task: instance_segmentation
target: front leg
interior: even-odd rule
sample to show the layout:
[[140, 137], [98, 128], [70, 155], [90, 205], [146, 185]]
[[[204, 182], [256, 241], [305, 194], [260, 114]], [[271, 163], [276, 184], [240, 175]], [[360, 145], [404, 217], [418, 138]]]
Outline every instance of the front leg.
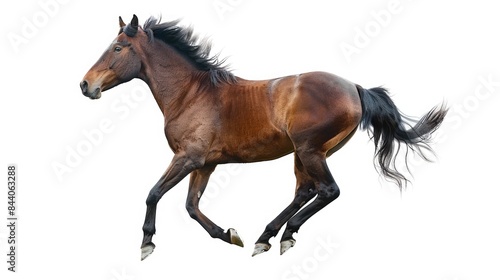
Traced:
[[143, 227], [143, 231], [144, 235], [141, 247], [141, 260], [143, 260], [152, 253], [155, 247], [154, 243], [152, 242], [152, 238], [156, 231], [155, 226], [156, 210], [157, 204], [163, 195], [178, 183], [191, 172], [203, 166], [204, 161], [197, 157], [191, 156], [185, 153], [181, 153], [175, 155], [166, 171], [152, 189], [151, 189], [146, 201], [147, 206], [146, 215]]
[[237, 245], [243, 247], [243, 242], [237, 233], [235, 229], [230, 229], [226, 232], [202, 213], [199, 208], [199, 202], [205, 190], [210, 176], [215, 169], [215, 165], [207, 165], [202, 168], [196, 170], [191, 173], [188, 195], [186, 202], [186, 208], [190, 216], [195, 220], [209, 233], [211, 237], [220, 239], [228, 243]]

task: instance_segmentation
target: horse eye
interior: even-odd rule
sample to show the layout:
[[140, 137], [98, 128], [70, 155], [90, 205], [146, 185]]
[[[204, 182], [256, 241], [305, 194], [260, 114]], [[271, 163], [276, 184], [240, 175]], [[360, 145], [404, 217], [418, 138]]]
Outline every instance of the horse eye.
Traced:
[[117, 53], [121, 51], [122, 49], [122, 47], [118, 46], [117, 45], [114, 49], [114, 52], [118, 52]]

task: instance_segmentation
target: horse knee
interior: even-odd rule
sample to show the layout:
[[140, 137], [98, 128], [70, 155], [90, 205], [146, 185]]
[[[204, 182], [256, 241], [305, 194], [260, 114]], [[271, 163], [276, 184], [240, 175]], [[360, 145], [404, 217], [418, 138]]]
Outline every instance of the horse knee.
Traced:
[[314, 183], [309, 183], [311, 184], [304, 184], [299, 187], [296, 192], [295, 197], [296, 200], [305, 201], [303, 200], [308, 201], [314, 197], [318, 194], [318, 190], [315, 188]]
[[196, 219], [197, 217], [197, 208], [191, 201], [187, 201], [185, 206], [188, 213], [191, 218]]
[[149, 206], [153, 206], [157, 204], [161, 197], [156, 190], [155, 191], [154, 189], [150, 191], [146, 200], [146, 205]]
[[321, 188], [318, 192], [318, 198], [319, 198], [328, 202], [328, 203], [333, 201], [339, 197], [340, 195], [340, 190], [336, 184], [334, 184]]

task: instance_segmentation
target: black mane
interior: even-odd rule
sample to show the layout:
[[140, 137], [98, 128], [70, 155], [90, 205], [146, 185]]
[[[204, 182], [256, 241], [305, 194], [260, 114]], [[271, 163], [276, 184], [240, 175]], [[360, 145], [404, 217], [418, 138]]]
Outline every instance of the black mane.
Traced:
[[206, 40], [199, 40], [197, 36], [193, 35], [193, 30], [189, 27], [184, 27], [178, 26], [179, 20], [161, 23], [160, 20], [153, 17], [151, 17], [145, 21], [143, 29], [148, 35], [151, 41], [158, 39], [173, 47], [178, 51], [185, 56], [200, 70], [207, 72], [213, 85], [219, 85], [221, 82], [232, 83], [236, 82], [236, 77], [224, 65], [225, 59], [219, 60], [219, 55], [210, 56], [211, 44]]

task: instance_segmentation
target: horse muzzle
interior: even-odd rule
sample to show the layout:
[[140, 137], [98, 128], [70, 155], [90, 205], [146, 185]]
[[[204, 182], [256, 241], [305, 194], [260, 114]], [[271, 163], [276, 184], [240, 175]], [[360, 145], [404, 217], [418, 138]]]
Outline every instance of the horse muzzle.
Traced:
[[91, 99], [99, 99], [101, 96], [101, 89], [100, 87], [96, 87], [92, 89], [93, 88], [89, 87], [89, 83], [85, 80], [84, 80], [80, 83], [80, 87], [83, 95], [90, 98]]

